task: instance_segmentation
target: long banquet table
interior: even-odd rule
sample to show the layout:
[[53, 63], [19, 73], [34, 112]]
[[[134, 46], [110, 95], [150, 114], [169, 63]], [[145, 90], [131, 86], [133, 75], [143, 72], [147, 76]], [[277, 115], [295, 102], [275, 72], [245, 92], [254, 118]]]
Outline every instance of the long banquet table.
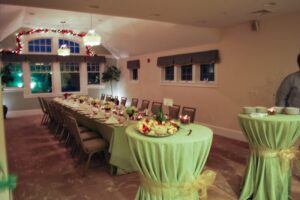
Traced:
[[114, 175], [119, 175], [137, 171], [137, 167], [133, 161], [133, 158], [130, 152], [127, 137], [125, 133], [125, 130], [128, 124], [132, 124], [136, 122], [130, 121], [126, 122], [126, 124], [120, 126], [116, 126], [111, 124], [105, 124], [104, 122], [97, 119], [91, 118], [87, 115], [81, 113], [71, 108], [64, 105], [64, 107], [70, 111], [76, 119], [78, 123], [100, 134], [105, 140], [109, 142], [109, 149], [110, 157], [109, 162], [112, 167], [110, 172]]
[[161, 138], [155, 138], [139, 134], [133, 124], [126, 129], [126, 133], [128, 136], [129, 146], [134, 158], [135, 163], [137, 164], [141, 179], [141, 184], [135, 198], [137, 200], [141, 199], [146, 200], [198, 200], [199, 198], [198, 190], [200, 189], [202, 193], [200, 197], [206, 196], [206, 187], [212, 183], [215, 176], [213, 172], [200, 174], [204, 167], [211, 147], [213, 135], [211, 129], [195, 124], [185, 125], [185, 128], [192, 129], [192, 133], [188, 135], [186, 130], [181, 129], [174, 135]]
[[239, 200], [246, 200], [250, 199], [257, 200], [284, 200], [291, 199], [290, 195], [291, 185], [291, 167], [290, 165], [291, 159], [296, 155], [297, 149], [292, 147], [300, 135], [300, 115], [271, 115], [264, 117], [250, 117], [249, 115], [241, 114], [238, 116], [240, 125], [245, 135], [248, 140], [251, 151], [249, 159]]

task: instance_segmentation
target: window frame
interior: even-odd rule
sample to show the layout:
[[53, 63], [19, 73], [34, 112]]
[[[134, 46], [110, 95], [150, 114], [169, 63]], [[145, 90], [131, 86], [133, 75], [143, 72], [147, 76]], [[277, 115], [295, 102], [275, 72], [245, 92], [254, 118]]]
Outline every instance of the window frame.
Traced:
[[[38, 38], [33, 38], [27, 41], [26, 44], [27, 44], [26, 48], [28, 53], [31, 54], [52, 54], [54, 52], [53, 45], [53, 38], [41, 37], [36, 37]], [[50, 52], [46, 51], [42, 52], [43, 51], [32, 51], [28, 50], [30, 49], [30, 47], [29, 43], [32, 41], [33, 42], [37, 40], [50, 40], [51, 42], [50, 44], [51, 50]], [[44, 45], [47, 50], [47, 47], [50, 45], [46, 45], [46, 44]], [[41, 47], [40, 43], [39, 46], [40, 47]], [[35, 45], [34, 46], [35, 48]]]
[[173, 86], [192, 87], [218, 87], [218, 64], [216, 63], [214, 63], [214, 81], [200, 81], [200, 68], [201, 64], [192, 64], [192, 71], [193, 75], [192, 76], [192, 80], [188, 81], [184, 80], [181, 80], [181, 66], [183, 65], [174, 65], [175, 79], [176, 80], [172, 81], [165, 80], [165, 67], [161, 67], [161, 80], [160, 85], [167, 86]]
[[[131, 83], [138, 83], [140, 79], [140, 77], [139, 68], [133, 68], [129, 69], [129, 78]], [[133, 70], [136, 70], [137, 72], [137, 79], [133, 79]]]
[[[176, 65], [168, 65], [170, 66], [165, 66], [161, 67], [161, 82], [170, 83], [176, 83], [178, 79], [177, 78], [177, 69]], [[171, 66], [172, 66], [173, 66], [174, 69], [173, 74], [173, 78], [175, 79], [171, 80], [167, 80], [166, 77], [166, 68]]]
[[[60, 90], [58, 90], [62, 93], [66, 93], [71, 92], [69, 93], [80, 92], [81, 90], [81, 86], [82, 88], [81, 81], [81, 67], [80, 62], [60, 62], [59, 65], [60, 67], [59, 68], [61, 80], [60, 81]], [[79, 76], [79, 90], [77, 91], [63, 91], [62, 84], [62, 74], [71, 74], [69, 73], [73, 74], [71, 73], [77, 73], [79, 74], [78, 78]], [[70, 68], [71, 67], [75, 67], [73, 68], [77, 67], [77, 63], [78, 65], [78, 70], [73, 69], [75, 70], [71, 71], [73, 70], [62, 70], [62, 67], [66, 67]], [[72, 66], [69, 66], [70, 65]]]
[[[32, 72], [31, 69], [31, 64], [34, 64], [36, 66], [37, 63], [28, 63], [29, 76], [30, 80], [29, 78], [29, 83], [27, 84], [27, 88], [30, 92], [30, 95], [39, 96], [43, 95], [50, 96], [48, 95], [53, 95], [54, 91], [53, 93], [54, 87], [54, 82], [53, 78], [54, 80], [53, 69], [54, 69], [53, 64], [52, 62], [47, 63], [41, 62], [41, 63], [45, 64], [49, 64], [51, 68], [50, 75], [51, 73], [51, 85], [52, 89], [51, 92], [46, 92], [32, 93], [31, 86], [31, 77], [32, 73], [41, 73], [39, 74], [46, 73], [50, 73], [48, 72]], [[26, 88], [26, 85], [25, 86]]]
[[[87, 64], [87, 84], [88, 87], [92, 86], [96, 86], [103, 85], [101, 78], [102, 80], [102, 68], [103, 68], [100, 63], [90, 62], [85, 63]], [[99, 79], [100, 77], [99, 83], [95, 84], [89, 84], [89, 73], [99, 73]], [[96, 65], [98, 65], [99, 69], [99, 71], [92, 71], [88, 69], [89, 68], [89, 64]]]
[[[70, 44], [68, 45], [67, 43], [67, 45], [70, 50], [70, 54], [73, 55], [77, 55], [81, 54], [81, 47], [80, 43], [73, 40], [62, 38], [58, 38], [57, 45], [59, 46], [56, 48], [60, 48], [60, 43], [61, 39], [62, 41], [66, 41]], [[75, 43], [74, 44], [71, 48], [70, 43], [71, 42]], [[72, 48], [74, 48], [74, 52], [72, 54]], [[78, 48], [79, 52], [76, 52], [76, 48]], [[78, 44], [78, 47], [76, 47], [76, 44]], [[65, 44], [64, 42], [63, 44]]]
[[9, 87], [5, 86], [3, 87], [3, 91], [7, 92], [22, 91], [23, 91], [25, 87], [24, 74], [23, 66], [22, 62], [3, 62], [2, 64], [4, 65], [0, 67], [0, 69], [1, 69], [6, 66], [6, 65], [10, 63], [15, 64], [20, 64], [22, 72], [22, 79], [23, 87]]

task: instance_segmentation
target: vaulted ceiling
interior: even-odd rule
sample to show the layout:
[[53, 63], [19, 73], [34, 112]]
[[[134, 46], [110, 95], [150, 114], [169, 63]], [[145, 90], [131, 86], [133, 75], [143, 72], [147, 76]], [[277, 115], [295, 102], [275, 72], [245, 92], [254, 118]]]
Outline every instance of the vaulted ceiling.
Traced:
[[300, 0], [242, 0], [188, 0], [184, 1], [174, 0], [154, 0], [150, 1], [140, 0], [124, 0], [120, 1], [114, 0], [53, 0], [49, 1], [29, 0], [0, 0], [0, 45], [7, 47], [9, 39], [12, 34], [24, 27], [31, 28], [43, 27], [46, 28], [62, 28], [61, 21], [66, 21], [65, 28], [73, 29], [80, 32], [89, 30], [92, 26], [102, 37], [104, 47], [117, 57], [124, 57], [141, 54], [216, 42], [220, 39], [220, 29], [224, 27], [231, 26], [247, 22], [251, 20], [274, 16], [300, 12]]

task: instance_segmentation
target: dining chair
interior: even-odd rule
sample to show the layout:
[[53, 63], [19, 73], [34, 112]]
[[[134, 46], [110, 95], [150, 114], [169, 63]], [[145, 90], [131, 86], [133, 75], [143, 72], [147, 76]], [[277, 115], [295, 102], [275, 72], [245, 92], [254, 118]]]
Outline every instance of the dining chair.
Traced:
[[112, 99], [112, 95], [106, 95], [106, 99], [104, 100], [108, 101], [111, 101]]
[[45, 114], [46, 114], [44, 121], [42, 125], [47, 125], [49, 120], [49, 112], [47, 104], [46, 100], [47, 101], [45, 98], [41, 98], [41, 101], [45, 110]]
[[139, 107], [139, 111], [145, 111], [143, 110], [148, 109], [150, 102], [149, 100], [142, 100], [142, 103], [140, 109]]
[[104, 100], [105, 98], [105, 94], [101, 94], [100, 100]]
[[190, 122], [191, 122], [193, 123], [195, 118], [196, 110], [196, 108], [190, 107], [183, 107], [182, 110], [182, 115], [188, 115], [190, 118]]
[[83, 175], [85, 175], [90, 163], [91, 157], [96, 153], [104, 151], [108, 146], [108, 144], [105, 140], [101, 138], [97, 138], [88, 140], [84, 140], [82, 136], [79, 131], [77, 121], [76, 123], [76, 119], [71, 116], [68, 117], [68, 122], [72, 132], [74, 133], [75, 138], [77, 145], [81, 147], [79, 157], [78, 164], [80, 164], [82, 157], [82, 153], [84, 153], [89, 156], [88, 157], [84, 168]]
[[128, 97], [121, 97], [121, 105], [126, 106], [127, 98]]
[[[70, 141], [75, 138], [74, 133], [72, 131], [72, 127], [70, 125], [69, 121], [69, 117], [73, 117], [73, 115], [68, 111], [63, 111], [64, 125], [65, 129], [67, 130], [67, 134], [65, 143], [66, 147]], [[78, 125], [78, 129], [84, 140], [87, 140], [99, 137], [99, 135], [93, 132], [92, 132], [87, 128], [83, 126]], [[64, 132], [61, 132], [60, 139], [61, 139], [63, 133]]]
[[137, 109], [139, 99], [137, 98], [132, 98], [131, 105], [132, 106], [136, 107]]
[[45, 108], [43, 104], [42, 98], [40, 97], [38, 97], [38, 99], [41, 109], [43, 113], [43, 116], [41, 121], [41, 125], [45, 123], [44, 122], [46, 118], [47, 114]]
[[151, 108], [151, 112], [154, 114], [157, 114], [162, 108], [162, 102], [152, 102]]
[[181, 107], [180, 105], [176, 105], [174, 104], [173, 106], [169, 106], [169, 114], [168, 114], [170, 119], [178, 119], [179, 117], [180, 107]]
[[119, 105], [119, 101], [118, 96], [115, 96], [114, 101], [115, 104], [118, 105]]

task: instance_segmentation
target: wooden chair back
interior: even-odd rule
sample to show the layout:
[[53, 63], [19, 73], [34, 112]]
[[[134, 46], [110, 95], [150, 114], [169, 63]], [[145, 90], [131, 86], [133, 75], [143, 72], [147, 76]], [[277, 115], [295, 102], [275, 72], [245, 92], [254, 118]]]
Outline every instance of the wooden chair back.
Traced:
[[196, 112], [196, 108], [190, 107], [183, 107], [182, 111], [182, 115], [188, 115], [190, 118], [190, 122], [193, 123], [194, 121]]

